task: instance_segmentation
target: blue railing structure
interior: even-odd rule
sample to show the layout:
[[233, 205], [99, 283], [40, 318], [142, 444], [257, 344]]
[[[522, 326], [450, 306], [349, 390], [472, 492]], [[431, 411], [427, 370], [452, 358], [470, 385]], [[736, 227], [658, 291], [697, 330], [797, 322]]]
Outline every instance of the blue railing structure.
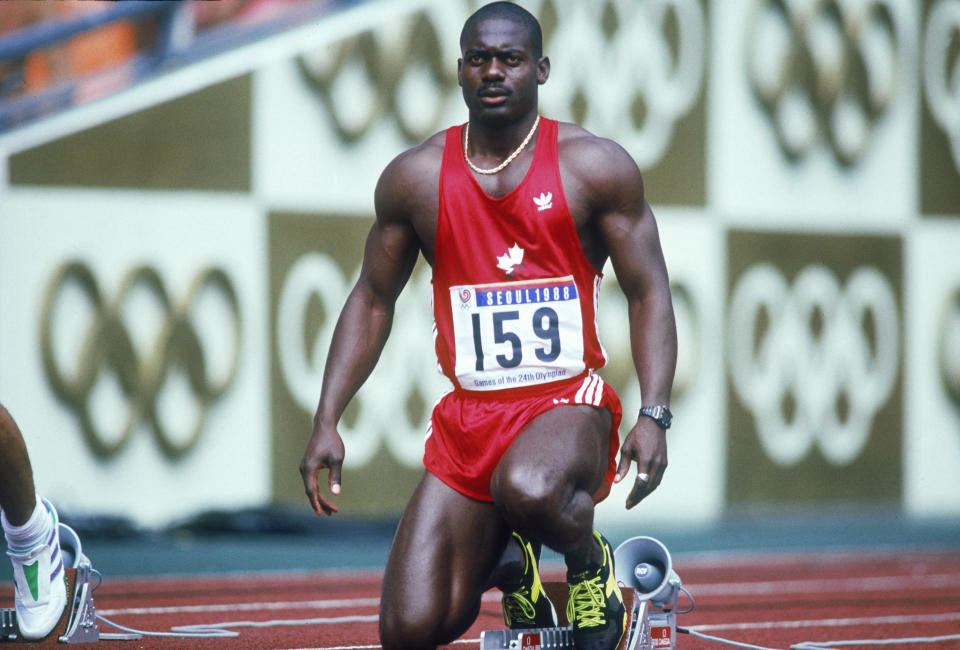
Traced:
[[64, 18], [45, 20], [8, 33], [0, 37], [0, 65], [12, 61], [11, 70], [0, 85], [0, 133], [38, 117], [72, 105], [75, 99], [75, 90], [84, 79], [72, 78], [58, 81], [47, 87], [31, 93], [18, 93], [23, 81], [22, 63], [30, 53], [62, 43], [75, 36], [96, 28], [122, 20], [149, 20], [155, 25], [155, 45], [148, 51], [138, 52], [135, 56], [115, 67], [123, 67], [129, 72], [128, 79], [135, 80], [158, 68], [171, 54], [173, 30], [178, 13], [187, 9], [187, 4], [175, 0], [129, 0], [112, 4], [102, 11]]
[[169, 32], [175, 12], [183, 10], [187, 5], [177, 0], [128, 0], [123, 2], [117, 2], [100, 12], [82, 14], [78, 16], [45, 21], [11, 32], [0, 37], [0, 61], [22, 58], [34, 50], [49, 46], [81, 33], [119, 20], [140, 19], [149, 17], [158, 19], [161, 46], [156, 49], [162, 51], [169, 43]]
[[[180, 13], [190, 11], [190, 2], [183, 0], [123, 0], [99, 12], [48, 20], [0, 35], [0, 71], [10, 62], [14, 62], [11, 72], [0, 78], [0, 134], [78, 104], [78, 89], [85, 84], [122, 70], [124, 87], [149, 79], [155, 75], [320, 19], [339, 10], [361, 3], [366, 0], [302, 0], [262, 21], [233, 20], [197, 33], [192, 30], [192, 20]], [[59, 44], [81, 33], [121, 20], [151, 21], [155, 28], [154, 44], [123, 63], [85, 78], [72, 78], [58, 81], [45, 88], [30, 92], [19, 92], [22, 85], [22, 61], [32, 52]]]

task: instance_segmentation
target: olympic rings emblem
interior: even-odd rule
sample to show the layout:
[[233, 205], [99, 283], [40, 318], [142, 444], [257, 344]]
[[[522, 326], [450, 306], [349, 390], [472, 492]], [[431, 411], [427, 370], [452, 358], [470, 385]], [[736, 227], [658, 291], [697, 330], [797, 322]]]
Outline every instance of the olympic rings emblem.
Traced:
[[618, 133], [622, 143], [642, 168], [651, 167], [662, 159], [670, 146], [677, 123], [694, 108], [703, 88], [706, 69], [706, 18], [700, 0], [649, 0], [645, 2], [570, 2], [564, 7], [563, 18], [549, 40], [560, 44], [551, 54], [555, 67], [573, 78], [574, 84], [554, 86], [544, 99], [551, 111], [561, 115], [569, 114], [574, 121], [600, 133]]
[[[46, 374], [56, 396], [75, 413], [87, 442], [98, 457], [111, 458], [126, 445], [141, 417], [148, 422], [163, 453], [170, 458], [181, 457], [196, 444], [203, 430], [208, 407], [225, 394], [236, 376], [241, 353], [241, 322], [237, 295], [228, 276], [221, 269], [209, 269], [196, 276], [183, 303], [173, 304], [157, 271], [145, 266], [136, 267], [126, 274], [114, 299], [108, 302], [90, 268], [78, 260], [62, 266], [53, 276], [43, 306], [41, 320], [41, 353]], [[234, 328], [234, 343], [229, 371], [218, 382], [210, 379], [201, 339], [192, 321], [192, 314], [201, 295], [205, 291], [217, 291], [229, 306]], [[68, 285], [76, 285], [93, 310], [94, 318], [83, 336], [76, 372], [69, 375], [63, 371], [56, 354], [53, 331], [56, 307]], [[198, 408], [193, 428], [186, 437], [175, 437], [165, 425], [160, 413], [158, 398], [172, 371], [177, 368], [183, 370]], [[124, 322], [124, 305], [135, 290], [144, 290], [154, 298], [163, 311], [164, 323], [144, 358], [139, 355], [130, 332]], [[98, 427], [91, 411], [91, 395], [105, 375], [112, 372], [126, 401], [126, 419], [118, 435], [109, 437]]]
[[[946, 133], [948, 137], [956, 171], [960, 172], [960, 57], [951, 46], [952, 39], [960, 36], [960, 0], [945, 0], [936, 4], [931, 11], [927, 21], [924, 51], [924, 73], [923, 77], [927, 102], [934, 119]], [[952, 70], [947, 57], [953, 52]]]
[[894, 101], [898, 84], [898, 70], [907, 39], [899, 33], [892, 0], [868, 0], [854, 9], [840, 0], [813, 0], [804, 11], [788, 0], [763, 0], [761, 8], [754, 15], [749, 29], [746, 66], [752, 90], [770, 116], [779, 146], [789, 158], [795, 160], [809, 153], [821, 136], [825, 136], [837, 160], [846, 167], [854, 164], [868, 148], [872, 128]]
[[947, 301], [940, 321], [939, 346], [939, 367], [941, 380], [947, 393], [954, 403], [960, 406], [960, 288], [956, 288]]
[[740, 400], [753, 414], [761, 444], [773, 462], [785, 467], [800, 463], [816, 442], [826, 459], [838, 467], [857, 459], [868, 441], [876, 411], [888, 400], [898, 373], [899, 331], [896, 300], [887, 280], [878, 270], [868, 267], [856, 268], [842, 288], [833, 273], [821, 264], [804, 267], [790, 287], [779, 270], [768, 264], [756, 264], [742, 275], [733, 292], [730, 309], [730, 368], [732, 383]]
[[[447, 97], [455, 86], [455, 79], [443, 65], [442, 47], [435, 27], [426, 14], [418, 13], [406, 31], [404, 42], [389, 48], [370, 31], [344, 40], [335, 46], [331, 57], [327, 49], [297, 57], [297, 65], [304, 80], [317, 94], [339, 138], [345, 143], [353, 143], [365, 136], [383, 116], [392, 116], [398, 129], [408, 142], [420, 142], [440, 127]], [[418, 84], [416, 107], [409, 117], [403, 109], [407, 106], [401, 99], [405, 85], [414, 83], [421, 68], [425, 70], [431, 84]], [[340, 102], [341, 86], [351, 86], [350, 100]], [[432, 114], [423, 112], [431, 95], [434, 101]], [[358, 93], [366, 96], [364, 101], [358, 100]], [[358, 71], [362, 71], [362, 79], [357, 78]]]

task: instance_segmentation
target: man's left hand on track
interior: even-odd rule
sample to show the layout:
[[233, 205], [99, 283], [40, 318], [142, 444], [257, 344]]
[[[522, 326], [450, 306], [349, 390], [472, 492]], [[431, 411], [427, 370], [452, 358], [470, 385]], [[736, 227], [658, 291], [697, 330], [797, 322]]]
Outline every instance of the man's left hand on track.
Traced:
[[336, 429], [328, 430], [318, 424], [314, 429], [300, 464], [300, 472], [308, 499], [317, 515], [333, 515], [339, 511], [336, 505], [321, 494], [318, 485], [320, 470], [329, 469], [328, 481], [329, 489], [333, 495], [339, 495], [341, 490], [341, 470], [345, 452], [343, 441]]

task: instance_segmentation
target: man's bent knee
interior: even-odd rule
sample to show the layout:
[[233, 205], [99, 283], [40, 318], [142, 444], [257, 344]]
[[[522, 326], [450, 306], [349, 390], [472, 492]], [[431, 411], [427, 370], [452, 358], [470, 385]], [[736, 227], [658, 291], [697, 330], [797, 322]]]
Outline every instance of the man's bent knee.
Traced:
[[594, 505], [591, 492], [571, 478], [560, 476], [559, 472], [552, 474], [543, 467], [524, 465], [503, 466], [496, 476], [491, 491], [495, 502], [512, 528], [526, 535], [534, 537], [556, 551], [561, 552], [578, 547], [592, 530], [593, 524]]
[[506, 512], [510, 519], [521, 521], [553, 516], [563, 509], [570, 497], [571, 486], [558, 481], [541, 466], [531, 466], [513, 465], [498, 473], [491, 490], [495, 503]]
[[436, 636], [436, 629], [433, 621], [413, 621], [410, 616], [392, 616], [382, 613], [380, 618], [379, 629], [381, 644], [384, 650], [418, 648], [436, 648], [440, 643]]
[[398, 649], [431, 648], [450, 643], [460, 637], [472, 624], [479, 612], [480, 603], [479, 598], [475, 605], [464, 612], [444, 611], [440, 608], [425, 608], [417, 609], [409, 606], [382, 610], [379, 623], [379, 629], [381, 644], [384, 650]]

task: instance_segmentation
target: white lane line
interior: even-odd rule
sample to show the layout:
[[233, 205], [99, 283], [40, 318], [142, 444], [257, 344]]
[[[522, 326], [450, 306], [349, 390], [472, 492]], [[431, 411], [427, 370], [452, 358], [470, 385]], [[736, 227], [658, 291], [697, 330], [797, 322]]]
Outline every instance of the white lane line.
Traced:
[[711, 624], [684, 626], [692, 630], [698, 631], [735, 630], [779, 629], [788, 629], [818, 627], [836, 627], [889, 624], [909, 624], [947, 622], [960, 620], [960, 612], [949, 612], [938, 614], [896, 615], [873, 617], [841, 618], [782, 621]]
[[96, 609], [97, 613], [105, 616], [130, 614], [137, 615], [218, 612], [247, 611], [268, 611], [292, 609], [331, 609], [357, 607], [379, 607], [380, 598], [357, 598], [355, 599], [271, 602], [234, 603], [230, 604], [189, 605], [154, 607], [139, 607], [108, 609]]
[[[291, 648], [287, 650], [371, 650], [383, 647], [379, 645], [354, 645], [352, 646], [338, 646], [326, 647], [304, 648]], [[472, 639], [461, 639], [453, 641], [450, 645], [459, 644], [478, 644], [482, 641], [479, 637]]]
[[[106, 609], [97, 609], [96, 612], [104, 616], [127, 615], [160, 615], [186, 613], [222, 612], [243, 611], [272, 611], [290, 609], [331, 609], [361, 607], [379, 607], [380, 598], [355, 598], [353, 599], [343, 599], [296, 601], [262, 602], [198, 605], [185, 605], [150, 607], [137, 607]], [[499, 602], [500, 596], [498, 592], [486, 592], [481, 599], [485, 602]]]
[[914, 589], [960, 587], [960, 574], [955, 573], [937, 574], [813, 579], [728, 583], [720, 583], [684, 585], [694, 596], [722, 596], [779, 593], [863, 592]]

